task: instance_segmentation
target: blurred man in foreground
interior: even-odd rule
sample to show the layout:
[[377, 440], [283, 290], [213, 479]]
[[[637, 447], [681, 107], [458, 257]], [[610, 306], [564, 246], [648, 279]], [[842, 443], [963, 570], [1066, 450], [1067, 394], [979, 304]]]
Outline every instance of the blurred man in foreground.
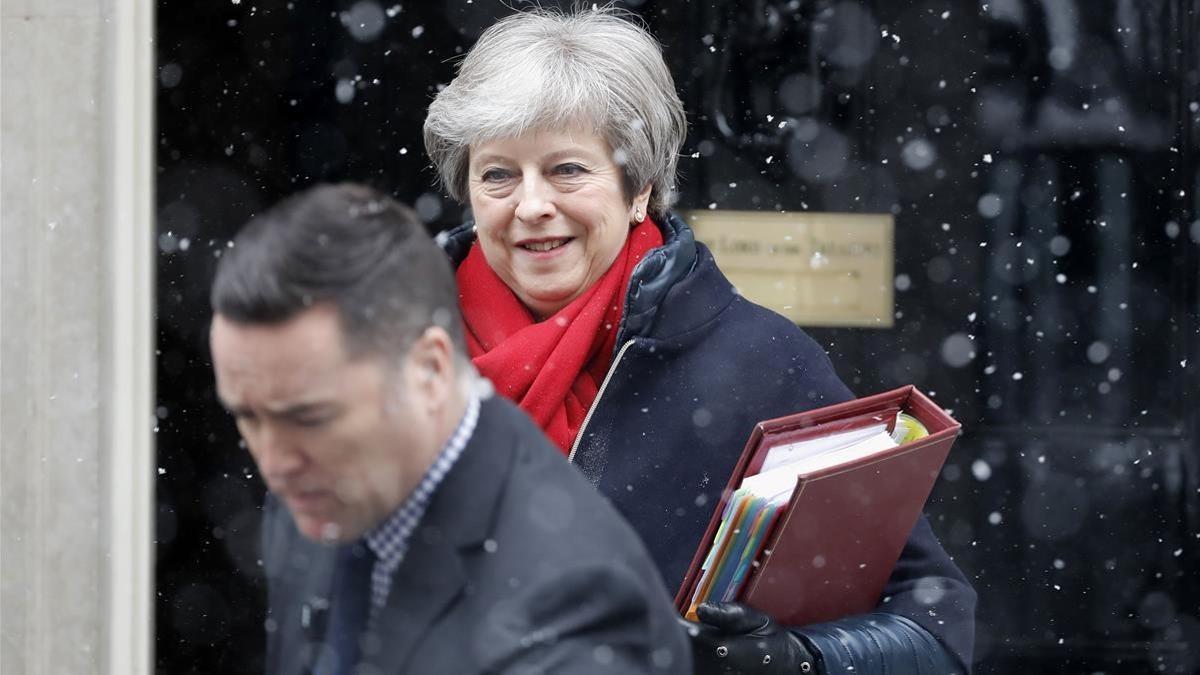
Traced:
[[630, 528], [514, 406], [483, 391], [465, 354], [454, 280], [448, 263], [409, 210], [363, 186], [319, 186], [287, 200], [251, 221], [220, 261], [212, 292], [211, 345], [219, 398], [230, 411], [271, 493], [264, 508], [263, 557], [269, 587], [268, 672], [273, 674], [547, 672], [596, 673], [690, 672], [686, 638], [676, 625], [671, 602], [648, 555]]

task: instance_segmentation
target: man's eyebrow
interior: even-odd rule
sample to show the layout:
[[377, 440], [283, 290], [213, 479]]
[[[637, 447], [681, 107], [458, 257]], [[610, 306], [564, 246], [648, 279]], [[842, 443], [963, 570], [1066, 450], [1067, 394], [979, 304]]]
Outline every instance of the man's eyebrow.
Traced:
[[235, 416], [239, 416], [252, 414], [250, 410], [244, 406], [232, 405], [222, 399], [218, 398], [218, 400], [223, 409], [229, 414]]
[[278, 406], [271, 407], [268, 411], [269, 414], [276, 417], [293, 417], [316, 412], [323, 412], [333, 407], [333, 402], [329, 401], [306, 401], [292, 404], [285, 404]]
[[[321, 413], [333, 410], [337, 407], [336, 401], [324, 400], [314, 400], [291, 403], [287, 402], [275, 405], [267, 404], [265, 414], [275, 418], [292, 418], [315, 413]], [[230, 403], [218, 395], [218, 402], [227, 413], [235, 417], [254, 417], [257, 413], [248, 406]]]

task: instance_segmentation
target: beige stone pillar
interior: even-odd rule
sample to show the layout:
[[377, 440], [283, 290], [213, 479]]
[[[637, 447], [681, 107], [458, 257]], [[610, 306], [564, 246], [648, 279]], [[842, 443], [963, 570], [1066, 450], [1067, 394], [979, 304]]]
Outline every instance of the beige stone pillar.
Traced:
[[145, 674], [151, 672], [152, 631], [153, 445], [152, 429], [153, 307], [153, 3], [149, 0], [4, 0], [0, 8], [0, 478], [0, 671], [7, 675]]

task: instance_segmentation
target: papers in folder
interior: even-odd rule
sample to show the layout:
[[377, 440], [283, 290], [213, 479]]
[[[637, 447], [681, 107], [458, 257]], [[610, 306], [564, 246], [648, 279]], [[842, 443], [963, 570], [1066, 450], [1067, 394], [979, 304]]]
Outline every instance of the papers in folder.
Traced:
[[841, 465], [926, 436], [928, 432], [916, 418], [900, 412], [890, 433], [886, 421], [771, 448], [757, 474], [746, 476], [728, 501], [712, 545], [702, 565], [702, 572], [689, 606], [686, 617], [696, 621], [695, 609], [702, 602], [733, 601], [762, 557], [771, 553], [764, 548], [780, 516], [785, 512], [799, 476], [828, 467]]

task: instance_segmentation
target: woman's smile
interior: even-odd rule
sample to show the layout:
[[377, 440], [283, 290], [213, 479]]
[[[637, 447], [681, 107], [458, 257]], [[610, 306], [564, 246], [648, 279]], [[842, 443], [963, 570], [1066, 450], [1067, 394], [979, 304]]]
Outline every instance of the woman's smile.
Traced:
[[564, 253], [564, 249], [566, 245], [574, 241], [574, 237], [561, 237], [555, 238], [526, 239], [517, 243], [517, 247], [533, 255], [535, 259], [547, 259], [553, 257], [558, 254]]
[[470, 149], [470, 195], [479, 245], [489, 265], [530, 311], [543, 318], [553, 315], [591, 287], [607, 271], [625, 245], [634, 216], [643, 208], [650, 188], [631, 199], [624, 193], [621, 170], [612, 157], [613, 151], [602, 137], [588, 131], [541, 131], [524, 136], [487, 141]]

